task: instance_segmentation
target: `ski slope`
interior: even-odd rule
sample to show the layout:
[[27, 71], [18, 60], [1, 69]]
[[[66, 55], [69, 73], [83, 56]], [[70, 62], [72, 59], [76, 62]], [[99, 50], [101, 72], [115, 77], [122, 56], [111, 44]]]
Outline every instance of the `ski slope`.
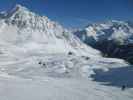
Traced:
[[20, 79], [17, 77], [4, 77], [0, 76], [0, 94], [1, 100], [84, 100], [82, 99], [87, 100], [132, 100], [133, 98], [133, 94], [132, 96], [133, 90], [133, 89], [130, 89], [123, 91], [122, 92], [120, 88], [112, 87], [101, 85], [99, 83], [88, 80], [82, 79], [64, 78], [52, 78], [46, 77], [39, 79], [40, 78], [34, 79]]
[[[5, 60], [0, 62], [0, 96], [2, 100], [56, 100], [83, 100], [81, 99], [88, 100], [123, 100], [121, 99], [131, 100], [133, 99], [132, 92], [133, 94], [133, 89], [131, 88], [127, 89], [123, 92], [120, 87], [114, 86], [109, 86], [103, 85], [99, 82], [93, 81], [92, 74], [96, 74], [94, 70], [103, 70], [103, 72], [107, 72], [111, 68], [126, 68], [127, 64], [122, 61], [123, 60], [116, 59], [98, 58], [100, 59], [95, 58], [95, 61], [93, 57], [93, 59], [85, 60], [85, 58], [81, 56], [77, 56], [61, 54], [35, 54], [37, 55], [28, 56], [17, 59], [17, 60], [10, 56], [6, 57], [6, 55], [3, 55], [1, 59]], [[46, 64], [45, 66], [38, 64], [39, 60], [40, 61]]]

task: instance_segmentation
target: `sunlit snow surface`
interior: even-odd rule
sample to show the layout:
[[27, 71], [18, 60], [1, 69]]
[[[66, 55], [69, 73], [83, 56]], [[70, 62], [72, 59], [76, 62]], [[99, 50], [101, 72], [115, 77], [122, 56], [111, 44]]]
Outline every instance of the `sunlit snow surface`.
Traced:
[[[0, 30], [0, 100], [133, 100], [133, 95], [132, 97], [133, 92], [132, 85], [124, 91], [121, 90], [121, 86], [115, 85], [107, 85], [106, 83], [110, 82], [110, 80], [104, 80], [106, 82], [101, 82], [104, 81], [96, 79], [102, 77], [96, 77], [96, 75], [102, 76], [101, 71], [105, 76], [108, 71], [110, 75], [114, 76], [110, 71], [110, 69], [127, 68], [128, 64], [123, 60], [112, 58], [103, 58], [100, 52], [94, 49], [89, 46], [87, 46], [83, 43], [77, 38], [55, 22], [51, 21], [45, 16], [42, 17], [31, 12], [27, 8], [17, 5], [12, 11], [8, 13], [0, 14]], [[120, 76], [121, 72], [118, 73]], [[72, 54], [68, 53], [72, 52]], [[41, 64], [38, 63], [41, 62]]]
[[[9, 54], [1, 54], [0, 57], [0, 62], [1, 60], [0, 67], [0, 99], [3, 100], [84, 100], [124, 100], [132, 100], [133, 98], [132, 94], [133, 92], [132, 88], [129, 88], [124, 91], [122, 91], [120, 87], [114, 86], [110, 86], [102, 85], [100, 82], [92, 81], [91, 74], [95, 75], [96, 74], [94, 70], [99, 70], [99, 69], [104, 71], [102, 72], [108, 72], [109, 67], [110, 68], [120, 68], [127, 65], [126, 63], [121, 60], [116, 59], [98, 58], [91, 58], [87, 61], [84, 57], [62, 54], [42, 54], [42, 52], [38, 53], [33, 52], [32, 55], [27, 55], [27, 54], [19, 56], [8, 53]], [[38, 64], [39, 61], [45, 63], [45, 66]], [[120, 74], [122, 73], [117, 73]]]

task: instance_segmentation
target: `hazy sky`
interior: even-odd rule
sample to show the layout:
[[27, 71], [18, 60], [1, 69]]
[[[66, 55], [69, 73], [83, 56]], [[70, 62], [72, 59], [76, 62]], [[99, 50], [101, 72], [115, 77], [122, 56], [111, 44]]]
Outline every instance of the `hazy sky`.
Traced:
[[133, 0], [0, 0], [0, 11], [4, 10], [8, 10], [12, 8], [16, 5], [14, 4], [20, 4], [42, 15], [46, 15], [47, 16], [53, 20], [57, 21], [62, 24], [66, 27], [82, 27], [85, 25], [86, 25], [91, 22], [96, 22], [109, 20], [113, 19], [118, 20], [133, 20]]

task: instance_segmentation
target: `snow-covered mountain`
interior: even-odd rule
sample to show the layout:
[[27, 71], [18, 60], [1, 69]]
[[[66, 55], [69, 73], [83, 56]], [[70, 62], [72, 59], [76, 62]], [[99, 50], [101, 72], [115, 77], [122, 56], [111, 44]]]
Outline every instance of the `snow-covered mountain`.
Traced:
[[[57, 72], [61, 70], [61, 71], [65, 72], [68, 70], [70, 70], [69, 67], [73, 67], [78, 66], [82, 67], [85, 64], [96, 65], [95, 68], [99, 68], [104, 67], [102, 68], [116, 67], [113, 65], [120, 66], [127, 65], [125, 61], [119, 59], [105, 58], [101, 57], [101, 52], [89, 46], [88, 46], [82, 42], [77, 37], [57, 23], [51, 20], [44, 16], [41, 16], [20, 5], [16, 5], [12, 10], [6, 12], [2, 12], [0, 15], [0, 41], [1, 63], [1, 64], [9, 67], [5, 68], [4, 67], [4, 72], [11, 73], [21, 73], [20, 71], [22, 70], [22, 73], [29, 73], [30, 72], [27, 72], [32, 70], [35, 75], [35, 73], [37, 74], [36, 70], [42, 71], [38, 73], [44, 73], [42, 69], [40, 67], [36, 69], [36, 62], [37, 64], [40, 60], [41, 61], [46, 63], [43, 65], [47, 65], [48, 71], [50, 73]], [[19, 70], [16, 66], [16, 63], [20, 63], [19, 66], [21, 66]], [[35, 68], [30, 67], [34, 65]], [[111, 66], [106, 66], [109, 64]], [[12, 67], [12, 63], [14, 64]], [[27, 71], [24, 70], [29, 70]], [[87, 70], [86, 71], [89, 73]]]
[[133, 61], [133, 23], [128, 21], [120, 21], [112, 20], [114, 21], [109, 21], [101, 23], [92, 24], [88, 25], [85, 29], [81, 30], [75, 32], [75, 35], [79, 37], [82, 41], [89, 45], [93, 46], [95, 48], [100, 50], [107, 55], [111, 57], [122, 58], [123, 58], [131, 62]]
[[[112, 85], [114, 85], [118, 87], [126, 83], [130, 82], [130, 84], [126, 84], [127, 86], [132, 87], [132, 83], [131, 78], [126, 76], [131, 76], [132, 71], [126, 66], [130, 65], [123, 60], [112, 58], [105, 58], [101, 56], [101, 52], [87, 45], [80, 41], [77, 37], [57, 23], [44, 16], [41, 16], [20, 5], [18, 5], [10, 11], [2, 12], [0, 14], [0, 100], [62, 100], [123, 100], [132, 100], [133, 98], [132, 94], [133, 90], [127, 90], [124, 92], [117, 88]], [[97, 71], [100, 80], [104, 81], [103, 84], [96, 82], [97, 77]], [[114, 79], [111, 77], [115, 77], [115, 74], [120, 74]], [[124, 80], [120, 77], [121, 73]], [[109, 71], [110, 69], [114, 69], [113, 71]], [[103, 77], [100, 78], [102, 73]], [[109, 78], [104, 77], [107, 75]], [[114, 84], [115, 81], [118, 84]], [[106, 86], [111, 84], [112, 86]], [[96, 81], [91, 81], [95, 79]], [[126, 71], [126, 74], [123, 72]]]
[[94, 54], [101, 54], [96, 50], [95, 50], [90, 47], [88, 47], [81, 42], [78, 38], [73, 35], [68, 31], [62, 27], [62, 26], [55, 22], [51, 20], [44, 16], [39, 16], [39, 15], [32, 12], [28, 9], [20, 5], [16, 5], [16, 7], [11, 10], [7, 12], [2, 12], [0, 15], [0, 43], [13, 44], [19, 46], [26, 48], [30, 49], [37, 48], [35, 49], [39, 48], [39, 49], [43, 48], [45, 51], [55, 53], [53, 52], [66, 53], [71, 51], [77, 54], [89, 53], [93, 55]]

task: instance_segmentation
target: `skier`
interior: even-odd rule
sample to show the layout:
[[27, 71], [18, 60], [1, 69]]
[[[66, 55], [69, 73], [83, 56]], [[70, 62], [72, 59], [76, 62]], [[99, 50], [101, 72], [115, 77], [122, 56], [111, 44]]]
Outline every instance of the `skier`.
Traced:
[[37, 63], [40, 65], [43, 63], [40, 61]]
[[72, 55], [73, 54], [70, 50], [68, 53], [68, 55]]
[[46, 66], [45, 62], [44, 64], [43, 62], [43, 66]]
[[84, 59], [88, 60], [91, 58], [87, 57]]
[[126, 86], [124, 85], [122, 85], [121, 89], [123, 92], [126, 88]]
[[47, 65], [44, 61], [42, 65], [43, 68], [47, 68]]

